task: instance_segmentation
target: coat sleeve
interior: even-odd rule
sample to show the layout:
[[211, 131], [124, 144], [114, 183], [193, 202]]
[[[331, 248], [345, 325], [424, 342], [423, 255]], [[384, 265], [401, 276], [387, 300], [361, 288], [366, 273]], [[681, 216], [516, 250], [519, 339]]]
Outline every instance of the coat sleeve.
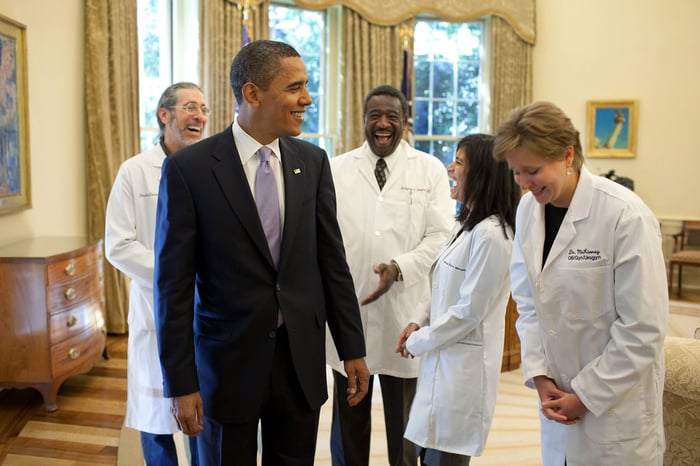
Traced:
[[[496, 312], [504, 313], [506, 308], [496, 309], [496, 303], [500, 303], [504, 297], [498, 293], [508, 276], [508, 266], [511, 253], [511, 241], [505, 238], [499, 227], [484, 226], [483, 222], [473, 230], [464, 273], [464, 277], [459, 287], [459, 297], [457, 302], [449, 305], [445, 311], [433, 310], [432, 314], [439, 316], [427, 326], [422, 327], [411, 335], [407, 341], [407, 348], [412, 355], [419, 356], [431, 351], [449, 346], [468, 337], [470, 333], [480, 325], [489, 313]], [[463, 250], [454, 249], [459, 253]]]
[[446, 170], [439, 160], [435, 159], [423, 167], [428, 173], [431, 188], [428, 206], [425, 212], [425, 227], [422, 239], [415, 248], [393, 258], [398, 263], [402, 273], [405, 287], [411, 287], [425, 278], [437, 254], [447, 238], [454, 220], [454, 204], [451, 199], [449, 189], [449, 183]]
[[526, 387], [535, 388], [533, 378], [539, 375], [552, 376], [547, 366], [541, 334], [540, 325], [534, 302], [532, 287], [528, 276], [527, 267], [521, 245], [521, 237], [523, 233], [522, 222], [518, 222], [513, 247], [510, 266], [511, 294], [517, 306], [518, 316], [516, 323], [516, 328], [521, 344], [521, 365]]
[[634, 388], [662, 357], [668, 309], [668, 300], [665, 263], [662, 252], [662, 241], [658, 220], [644, 207], [640, 210], [629, 205], [623, 212], [615, 230], [614, 283], [614, 298], [616, 318], [610, 327], [610, 339], [601, 355], [589, 362], [572, 381], [572, 387], [587, 408], [596, 416], [603, 414]]
[[105, 256], [111, 264], [145, 289], [153, 289], [153, 268], [154, 258], [152, 246], [144, 244], [138, 240], [137, 229], [145, 227], [137, 225], [137, 215], [135, 203], [133, 182], [128, 167], [122, 164], [116, 177], [108, 200], [105, 218]]
[[195, 259], [196, 222], [194, 205], [182, 173], [169, 157], [163, 162], [156, 217], [154, 291], [154, 300], [158, 346], [164, 381], [164, 396], [171, 397], [185, 395], [199, 391], [194, 355], [193, 321], [194, 315]]
[[328, 160], [324, 152], [323, 157], [317, 199], [317, 213], [318, 257], [327, 309], [326, 313], [328, 326], [334, 341], [340, 360], [356, 359], [366, 356], [364, 337], [359, 307], [351, 274], [347, 262], [341, 233], [337, 219], [335, 190]]

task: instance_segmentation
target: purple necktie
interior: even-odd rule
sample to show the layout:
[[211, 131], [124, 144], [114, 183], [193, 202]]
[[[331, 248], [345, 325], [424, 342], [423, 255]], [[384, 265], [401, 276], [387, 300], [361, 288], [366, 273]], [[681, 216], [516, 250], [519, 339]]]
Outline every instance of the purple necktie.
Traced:
[[262, 146], [258, 152], [260, 156], [260, 164], [256, 175], [255, 190], [255, 198], [260, 219], [275, 266], [277, 267], [279, 258], [281, 239], [280, 210], [277, 185], [274, 173], [270, 164], [270, 159], [272, 152], [270, 148]]

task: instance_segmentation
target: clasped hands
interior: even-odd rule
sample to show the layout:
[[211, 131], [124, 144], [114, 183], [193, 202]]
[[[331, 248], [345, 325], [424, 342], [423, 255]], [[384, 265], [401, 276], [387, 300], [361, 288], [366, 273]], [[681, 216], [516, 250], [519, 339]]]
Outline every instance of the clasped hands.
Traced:
[[534, 381], [541, 403], [542, 407], [541, 411], [546, 418], [559, 423], [567, 425], [572, 425], [579, 421], [587, 409], [576, 394], [563, 391], [558, 388], [553, 380], [543, 375], [534, 377]]
[[418, 324], [411, 322], [406, 327], [401, 333], [398, 340], [397, 345], [395, 352], [400, 354], [399, 355], [404, 358], [414, 358], [414, 355], [407, 350], [406, 345], [407, 340], [412, 333], [416, 331], [420, 328]]

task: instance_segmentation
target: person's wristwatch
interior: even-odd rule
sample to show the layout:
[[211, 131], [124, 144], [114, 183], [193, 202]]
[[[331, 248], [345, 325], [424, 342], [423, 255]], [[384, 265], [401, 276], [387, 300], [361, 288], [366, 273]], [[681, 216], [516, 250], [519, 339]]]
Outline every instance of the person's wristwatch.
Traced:
[[395, 260], [391, 260], [390, 263], [396, 268], [397, 272], [396, 280], [394, 281], [403, 281], [403, 277], [402, 272], [398, 264]]

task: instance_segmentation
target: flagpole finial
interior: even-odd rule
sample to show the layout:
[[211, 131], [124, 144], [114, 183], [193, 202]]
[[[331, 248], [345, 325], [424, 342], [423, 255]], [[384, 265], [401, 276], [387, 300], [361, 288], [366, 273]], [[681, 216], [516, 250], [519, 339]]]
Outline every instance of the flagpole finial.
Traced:
[[403, 48], [404, 50], [408, 50], [413, 39], [414, 32], [412, 27], [405, 23], [401, 23], [399, 30], [399, 34], [402, 40]]
[[239, 10], [242, 10], [242, 14], [244, 21], [248, 20], [249, 18], [250, 11], [253, 5], [251, 4], [251, 0], [243, 0], [236, 2], [236, 3]]

